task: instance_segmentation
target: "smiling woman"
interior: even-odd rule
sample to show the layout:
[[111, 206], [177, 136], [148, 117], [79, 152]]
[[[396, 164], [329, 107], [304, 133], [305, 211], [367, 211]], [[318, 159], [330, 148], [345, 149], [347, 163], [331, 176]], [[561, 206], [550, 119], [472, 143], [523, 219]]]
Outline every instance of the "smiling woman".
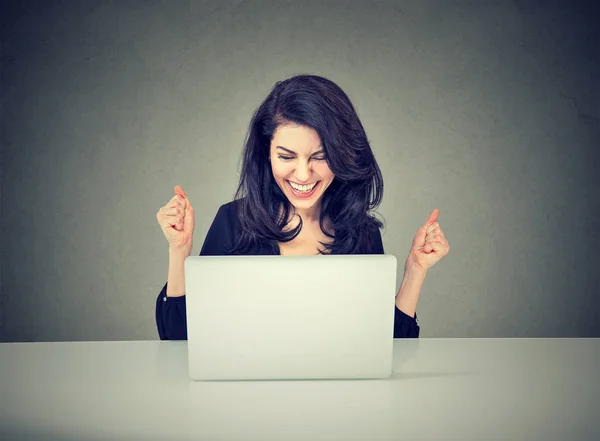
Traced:
[[[290, 223], [284, 230], [289, 231], [298, 227], [301, 222], [300, 232], [291, 240], [282, 240], [278, 241], [279, 250], [281, 255], [298, 254], [318, 254], [322, 252], [318, 247], [332, 243], [330, 239], [334, 236], [332, 222], [325, 214], [323, 222], [327, 224], [329, 229], [321, 228], [320, 216], [321, 212], [320, 208], [323, 195], [333, 181], [335, 176], [327, 164], [325, 154], [319, 137], [316, 131], [309, 127], [290, 123], [277, 127], [270, 144], [270, 154], [269, 159], [274, 180], [292, 206], [296, 218], [288, 219]], [[310, 236], [313, 240], [301, 240]]]
[[[319, 200], [321, 196], [334, 179], [334, 175], [327, 163], [319, 137], [315, 130], [308, 127], [295, 125], [285, 125], [277, 129], [271, 142], [270, 159], [272, 166], [273, 175], [276, 182], [290, 201], [296, 199], [295, 207], [298, 214], [303, 210], [302, 205], [314, 212], [316, 207], [309, 205], [307, 201]], [[300, 156], [295, 151], [282, 145], [297, 145], [298, 151], [303, 152]], [[307, 212], [305, 217], [310, 217]]]
[[[300, 75], [277, 83], [253, 115], [244, 148], [240, 181], [233, 201], [221, 206], [206, 236], [200, 255], [265, 255], [354, 254], [384, 254], [380, 230], [382, 223], [371, 213], [382, 201], [383, 179], [363, 127], [347, 95], [332, 81], [316, 75]], [[169, 244], [169, 265], [168, 280], [157, 298], [156, 307], [157, 328], [161, 339], [187, 339], [184, 275], [184, 260], [190, 255], [194, 225], [194, 210], [182, 188], [176, 185], [174, 197], [157, 213], [158, 221]], [[396, 298], [394, 337], [418, 337], [419, 331], [415, 312], [419, 294], [427, 269], [447, 253], [450, 248], [437, 221], [437, 209], [418, 231], [405, 264], [405, 274], [401, 288]]]
[[312, 254], [323, 253], [346, 254], [369, 253], [372, 245], [372, 233], [382, 227], [382, 223], [370, 213], [382, 202], [383, 180], [363, 127], [351, 102], [341, 88], [328, 79], [313, 75], [300, 75], [277, 83], [255, 113], [250, 124], [244, 151], [240, 183], [235, 198], [240, 201], [239, 208], [242, 233], [230, 251], [234, 254], [246, 254], [259, 244], [267, 242], [274, 254]]

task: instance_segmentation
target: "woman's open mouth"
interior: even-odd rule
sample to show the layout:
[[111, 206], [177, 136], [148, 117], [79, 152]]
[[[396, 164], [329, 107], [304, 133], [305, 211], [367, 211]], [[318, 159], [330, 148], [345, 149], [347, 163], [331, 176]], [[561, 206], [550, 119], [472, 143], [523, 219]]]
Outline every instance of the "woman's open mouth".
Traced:
[[305, 199], [311, 197], [315, 193], [317, 188], [319, 185], [320, 181], [317, 181], [311, 184], [307, 185], [300, 185], [292, 182], [288, 180], [287, 182], [294, 196], [301, 199]]

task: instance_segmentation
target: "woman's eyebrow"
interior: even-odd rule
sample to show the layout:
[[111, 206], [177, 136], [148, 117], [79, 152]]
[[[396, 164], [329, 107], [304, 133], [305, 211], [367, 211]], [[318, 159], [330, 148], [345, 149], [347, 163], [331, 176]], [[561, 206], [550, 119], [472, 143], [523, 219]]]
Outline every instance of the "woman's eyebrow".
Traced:
[[[277, 146], [276, 149], [280, 149], [285, 151], [291, 154], [297, 154], [294, 151], [281, 146]], [[318, 151], [311, 154], [311, 156], [313, 156], [319, 154], [324, 153], [324, 150], [322, 149]]]
[[278, 146], [275, 148], [280, 149], [292, 154], [295, 154], [295, 152], [291, 150], [281, 146]]

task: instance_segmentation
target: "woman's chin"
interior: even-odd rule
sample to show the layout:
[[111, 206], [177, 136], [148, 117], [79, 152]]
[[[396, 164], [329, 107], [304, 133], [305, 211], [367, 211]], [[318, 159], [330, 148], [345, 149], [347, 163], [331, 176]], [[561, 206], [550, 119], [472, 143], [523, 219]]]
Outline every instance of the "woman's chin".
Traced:
[[321, 199], [320, 195], [314, 198], [312, 198], [309, 200], [299, 200], [292, 198], [288, 198], [288, 200], [295, 209], [300, 210], [309, 210], [313, 208], [318, 205]]

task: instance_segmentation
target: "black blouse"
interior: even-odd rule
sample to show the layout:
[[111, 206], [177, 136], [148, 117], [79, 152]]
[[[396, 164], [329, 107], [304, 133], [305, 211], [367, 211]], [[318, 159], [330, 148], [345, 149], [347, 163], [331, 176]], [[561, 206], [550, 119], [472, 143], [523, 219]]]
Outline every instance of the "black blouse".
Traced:
[[[237, 240], [241, 232], [241, 226], [234, 200], [220, 207], [210, 227], [200, 252], [200, 256], [209, 256], [226, 255], [226, 248], [231, 247]], [[167, 285], [165, 283], [156, 300], [156, 322], [159, 336], [161, 340], [187, 340], [186, 310], [186, 301], [185, 296], [175, 297], [166, 297]], [[395, 307], [394, 338], [418, 338], [420, 329], [417, 322], [417, 317], [411, 317]], [[372, 244], [371, 249], [361, 251], [365, 254], [384, 254], [382, 240], [380, 231], [378, 229], [372, 233]], [[259, 255], [272, 254], [271, 248], [264, 246], [247, 254], [252, 255]]]

